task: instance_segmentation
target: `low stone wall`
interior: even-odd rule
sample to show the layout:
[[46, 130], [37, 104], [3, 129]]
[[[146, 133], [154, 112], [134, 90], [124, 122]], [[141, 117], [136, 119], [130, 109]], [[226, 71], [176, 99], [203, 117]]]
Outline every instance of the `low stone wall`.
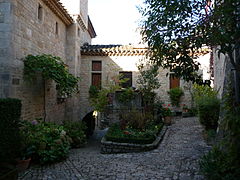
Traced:
[[148, 151], [156, 148], [162, 140], [166, 132], [167, 128], [168, 127], [164, 126], [156, 139], [153, 143], [149, 144], [138, 144], [124, 143], [120, 143], [109, 141], [106, 140], [105, 137], [102, 138], [101, 143], [101, 153], [104, 154], [122, 153], [140, 152], [144, 151]]

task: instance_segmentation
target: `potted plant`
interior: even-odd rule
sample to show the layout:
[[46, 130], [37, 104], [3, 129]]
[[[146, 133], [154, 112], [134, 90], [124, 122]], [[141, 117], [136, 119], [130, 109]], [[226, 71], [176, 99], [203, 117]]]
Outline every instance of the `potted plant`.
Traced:
[[180, 100], [181, 98], [184, 94], [183, 90], [182, 89], [178, 87], [179, 88], [173, 88], [169, 90], [171, 91], [168, 91], [168, 93], [170, 97], [171, 102], [173, 106], [179, 107]]
[[171, 108], [166, 107], [162, 109], [162, 115], [164, 118], [164, 123], [167, 125], [171, 125], [172, 121], [172, 113], [170, 109]]
[[27, 168], [28, 170], [28, 168], [30, 164], [32, 155], [35, 153], [35, 148], [36, 150], [35, 146], [31, 145], [32, 146], [26, 147], [22, 150], [21, 157], [16, 160], [17, 162], [17, 167], [16, 165], [18, 172], [20, 172], [25, 171]]

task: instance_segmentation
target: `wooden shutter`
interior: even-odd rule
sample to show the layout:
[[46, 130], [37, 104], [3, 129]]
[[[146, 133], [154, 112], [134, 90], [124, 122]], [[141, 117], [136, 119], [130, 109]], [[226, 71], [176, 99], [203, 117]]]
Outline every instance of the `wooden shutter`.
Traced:
[[170, 89], [180, 87], [180, 79], [176, 77], [175, 77], [172, 75], [170, 75]]
[[101, 88], [101, 73], [92, 73], [92, 85], [97, 87]]
[[132, 87], [132, 72], [120, 72], [120, 76], [122, 76], [119, 78], [123, 79], [127, 78], [129, 80], [127, 81], [126, 82], [121, 84], [121, 85], [123, 88], [127, 88]]
[[101, 61], [92, 61], [92, 71], [102, 71], [102, 65]]

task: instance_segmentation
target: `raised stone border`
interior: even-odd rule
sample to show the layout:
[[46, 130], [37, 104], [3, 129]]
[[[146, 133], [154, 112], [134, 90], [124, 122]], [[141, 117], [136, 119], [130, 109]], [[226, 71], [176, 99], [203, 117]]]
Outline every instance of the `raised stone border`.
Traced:
[[109, 141], [106, 140], [105, 137], [102, 138], [101, 143], [101, 151], [99, 151], [103, 154], [107, 154], [122, 153], [126, 153], [137, 152], [148, 151], [157, 148], [159, 144], [162, 140], [167, 130], [167, 128], [168, 127], [164, 126], [158, 136], [153, 143], [149, 144], [140, 144], [124, 143], [120, 143]]

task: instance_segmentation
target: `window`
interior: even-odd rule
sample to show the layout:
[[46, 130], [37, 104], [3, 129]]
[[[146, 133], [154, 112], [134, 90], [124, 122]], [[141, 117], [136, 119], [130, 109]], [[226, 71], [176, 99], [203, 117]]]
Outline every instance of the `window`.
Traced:
[[170, 75], [170, 89], [180, 87], [180, 79], [171, 74]]
[[101, 82], [102, 76], [101, 78], [101, 73], [92, 73], [92, 85], [97, 87], [101, 88]]
[[92, 61], [92, 71], [102, 71], [102, 62], [100, 61]]
[[43, 20], [43, 8], [39, 3], [38, 8], [38, 12], [37, 17], [38, 15], [38, 20], [41, 21]]
[[120, 79], [124, 79], [127, 78], [128, 80], [124, 83], [123, 83], [120, 85], [124, 88], [127, 88], [132, 87], [132, 72], [121, 71], [123, 72], [119, 72], [120, 76]]
[[55, 34], [58, 35], [59, 33], [58, 21], [57, 23], [56, 21], [55, 28]]
[[97, 87], [101, 88], [101, 84], [102, 74], [101, 75], [102, 67], [102, 62], [100, 61], [92, 61], [92, 72], [93, 70], [92, 75], [92, 85]]
[[78, 37], [80, 37], [80, 27], [79, 29], [78, 27], [77, 32]]

